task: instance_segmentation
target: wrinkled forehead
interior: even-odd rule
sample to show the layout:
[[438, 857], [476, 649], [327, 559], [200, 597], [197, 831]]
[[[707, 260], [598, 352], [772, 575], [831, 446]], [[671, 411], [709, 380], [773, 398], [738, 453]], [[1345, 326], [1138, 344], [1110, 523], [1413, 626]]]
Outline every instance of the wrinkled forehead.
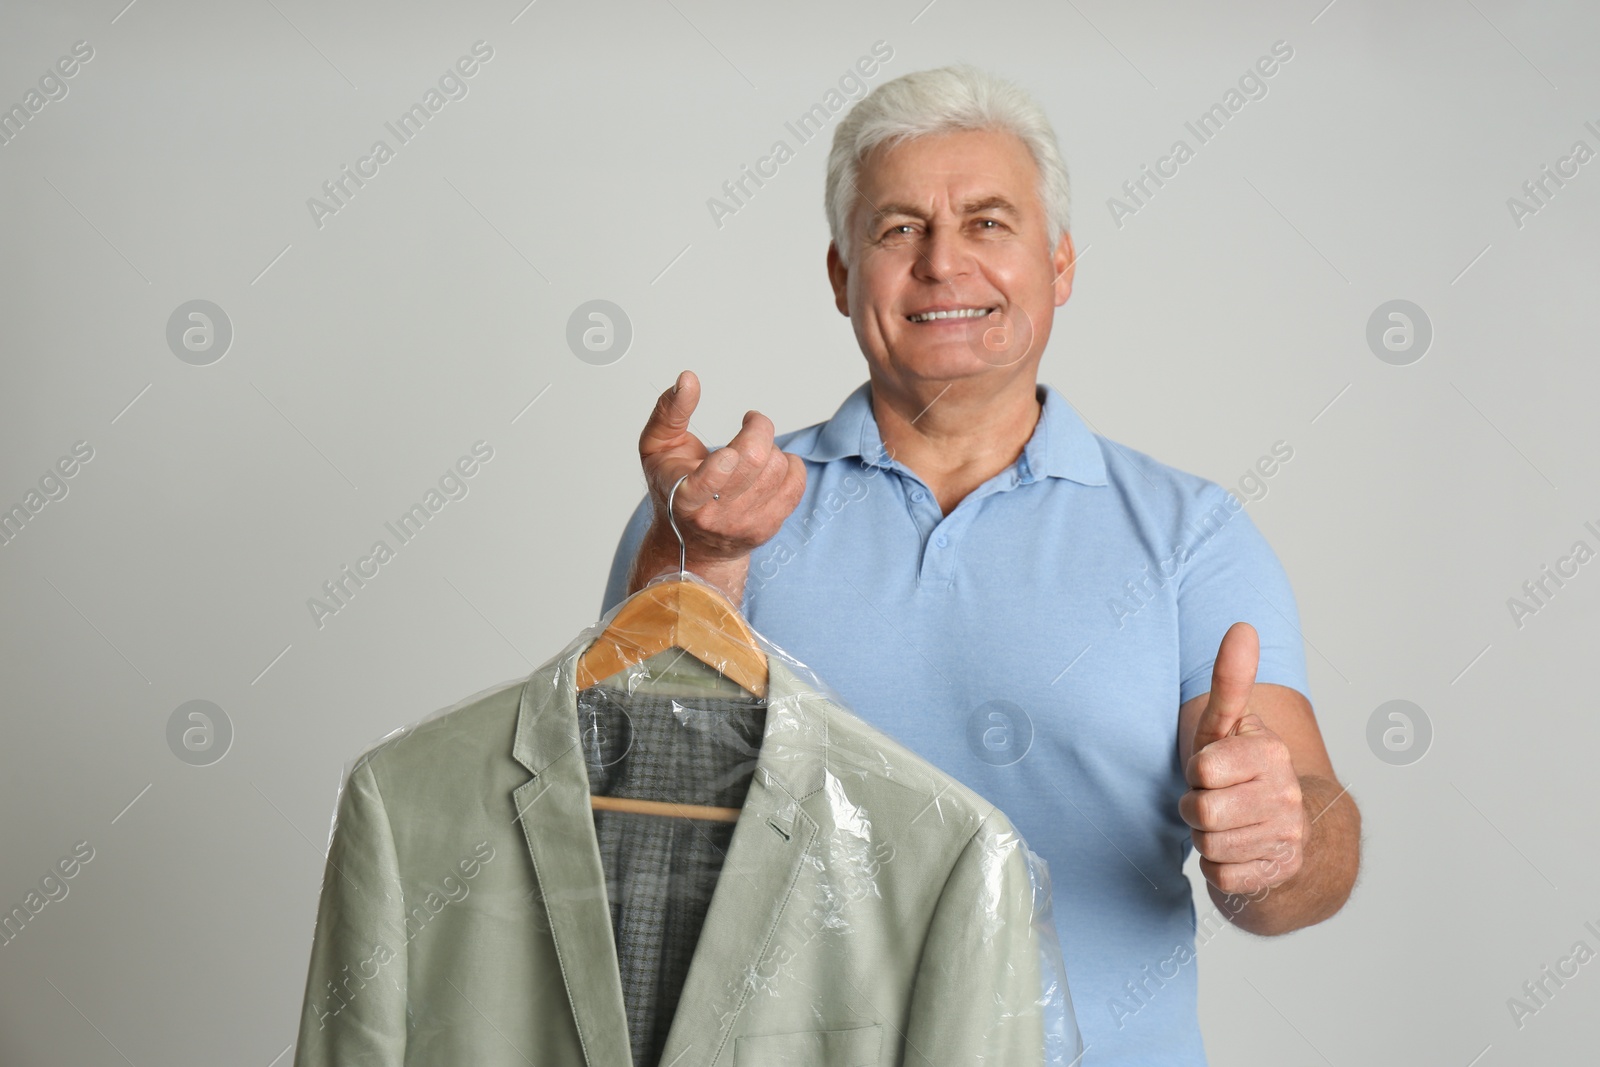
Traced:
[[852, 224], [894, 213], [921, 215], [944, 207], [959, 214], [1008, 209], [1020, 217], [1043, 215], [1039, 169], [1021, 138], [1007, 130], [980, 129], [933, 133], [878, 144], [863, 157], [858, 168]]

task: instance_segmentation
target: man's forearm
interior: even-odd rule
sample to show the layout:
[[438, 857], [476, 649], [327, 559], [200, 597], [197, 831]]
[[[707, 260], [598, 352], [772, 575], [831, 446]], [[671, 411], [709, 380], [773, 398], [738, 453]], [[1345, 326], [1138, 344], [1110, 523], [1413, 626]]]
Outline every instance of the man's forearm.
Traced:
[[[678, 571], [680, 563], [679, 542], [670, 529], [659, 530], [653, 523], [642, 540], [629, 573], [628, 594], [632, 595], [657, 576]], [[708, 561], [688, 559], [686, 567], [697, 576], [722, 590], [736, 607], [741, 605], [749, 564], [748, 555], [727, 561]]]
[[1257, 895], [1226, 894], [1208, 882], [1207, 887], [1212, 900], [1235, 925], [1260, 935], [1282, 934], [1323, 921], [1337, 912], [1347, 900], [1359, 869], [1360, 812], [1345, 787], [1323, 776], [1303, 775], [1299, 777], [1307, 826], [1300, 868], [1290, 879]]

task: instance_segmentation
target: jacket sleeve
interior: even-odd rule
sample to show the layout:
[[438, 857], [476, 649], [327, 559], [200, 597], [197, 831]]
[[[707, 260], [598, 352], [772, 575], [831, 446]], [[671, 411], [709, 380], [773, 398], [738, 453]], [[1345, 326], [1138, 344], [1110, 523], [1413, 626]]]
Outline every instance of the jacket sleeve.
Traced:
[[1032, 852], [1002, 814], [993, 810], [966, 844], [941, 893], [917, 970], [907, 1031], [905, 1064], [917, 1067], [1076, 1067], [1082, 1051], [1051, 913], [1048, 876], [1042, 859]]
[[407, 1037], [407, 970], [404, 905], [392, 830], [370, 761], [364, 757], [350, 773], [340, 796], [324, 873], [293, 1067], [403, 1067]]

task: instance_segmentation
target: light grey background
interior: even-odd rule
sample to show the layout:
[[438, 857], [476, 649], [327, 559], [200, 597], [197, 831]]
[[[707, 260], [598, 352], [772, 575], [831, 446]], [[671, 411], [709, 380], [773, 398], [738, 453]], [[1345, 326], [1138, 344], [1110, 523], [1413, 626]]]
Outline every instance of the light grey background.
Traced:
[[[831, 125], [719, 229], [705, 201], [751, 163], [880, 39], [895, 52], [871, 82], [960, 59], [988, 66], [1030, 87], [1055, 121], [1073, 180], [1077, 281], [1041, 368], [1100, 433], [1231, 486], [1280, 439], [1295, 451], [1248, 509], [1289, 570], [1302, 612], [1313, 698], [1334, 763], [1365, 811], [1364, 878], [1336, 920], [1276, 941], [1227, 929], [1201, 949], [1203, 1026], [1215, 1064], [1592, 1063], [1600, 964], [1587, 964], [1519, 1029], [1506, 1002], [1600, 925], [1593, 700], [1600, 562], [1590, 562], [1519, 628], [1506, 601], [1600, 525], [1593, 327], [1600, 161], [1587, 164], [1519, 227], [1507, 201], [1580, 140], [1600, 150], [1599, 11], [1581, 2], [1029, 3], [742, 5], [695, 0], [585, 6], [559, 0], [404, 4], [9, 2], [0, 11], [0, 104], [8, 108], [81, 39], [95, 54], [0, 154], [5, 250], [0, 259], [0, 506], [10, 508], [80, 439], [95, 455], [1, 552], [0, 906], [16, 906], [80, 839], [94, 857], [0, 954], [0, 1063], [285, 1065], [291, 1059], [329, 822], [344, 763], [387, 731], [536, 666], [594, 620], [617, 533], [642, 491], [635, 440], [655, 395], [687, 366], [705, 383], [695, 429], [720, 444], [753, 406], [786, 431], [827, 418], [866, 370], [825, 283], [821, 180]], [[306, 604], [479, 439], [495, 453], [427, 528], [319, 630]], [[305, 204], [480, 39], [495, 52], [453, 100], [320, 229]], [[1211, 142], [1119, 227], [1107, 203], [1281, 39], [1295, 54]], [[568, 315], [597, 297], [624, 308], [635, 335], [621, 360], [596, 367], [567, 349]], [[1367, 318], [1392, 298], [1419, 304], [1435, 332], [1421, 361], [1391, 366], [1367, 347]], [[1368, 718], [1389, 699], [1415, 701], [1434, 728], [1426, 758], [1396, 767], [1368, 747]], [[218, 704], [234, 730], [225, 758], [196, 768], [168, 748], [168, 718], [190, 699]], [[223, 359], [195, 367], [167, 347], [168, 317], [195, 298], [217, 303], [235, 332]]]

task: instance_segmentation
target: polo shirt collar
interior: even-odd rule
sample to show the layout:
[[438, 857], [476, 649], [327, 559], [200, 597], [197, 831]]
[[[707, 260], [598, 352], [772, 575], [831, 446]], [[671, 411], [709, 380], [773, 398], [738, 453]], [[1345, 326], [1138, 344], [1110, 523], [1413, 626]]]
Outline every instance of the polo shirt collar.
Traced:
[[[1036, 385], [1042, 408], [1038, 422], [1017, 463], [1019, 478], [1023, 483], [1045, 477], [1061, 477], [1087, 485], [1107, 485], [1106, 468], [1098, 440], [1061, 393], [1046, 383]], [[893, 466], [885, 451], [871, 407], [870, 379], [852, 392], [817, 433], [810, 448], [790, 449], [802, 458], [824, 462], [854, 455], [884, 469]]]

